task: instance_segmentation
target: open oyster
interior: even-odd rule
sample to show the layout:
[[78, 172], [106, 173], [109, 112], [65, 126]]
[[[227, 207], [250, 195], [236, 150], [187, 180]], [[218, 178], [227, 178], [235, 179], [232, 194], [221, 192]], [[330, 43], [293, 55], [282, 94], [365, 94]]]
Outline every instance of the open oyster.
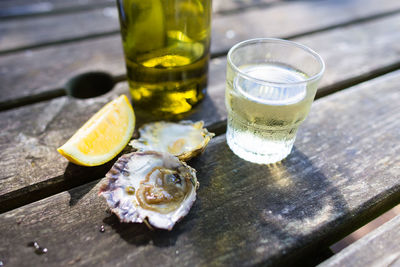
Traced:
[[135, 152], [121, 156], [106, 175], [109, 182], [101, 187], [99, 194], [104, 196], [111, 210], [119, 217], [122, 222], [136, 222], [140, 223], [146, 220], [154, 227], [171, 230], [176, 222], [187, 214], [196, 198], [196, 190], [198, 186], [195, 170], [177, 158], [167, 153], [163, 153], [151, 151], [145, 152]]
[[139, 130], [140, 138], [131, 141], [130, 145], [140, 151], [154, 151], [167, 152], [176, 156], [181, 160], [186, 161], [203, 152], [208, 143], [214, 135], [214, 134], [207, 131], [203, 126], [204, 122], [200, 121], [194, 123], [190, 121], [182, 121], [178, 123], [160, 121], [160, 122], [149, 123], [142, 126]]

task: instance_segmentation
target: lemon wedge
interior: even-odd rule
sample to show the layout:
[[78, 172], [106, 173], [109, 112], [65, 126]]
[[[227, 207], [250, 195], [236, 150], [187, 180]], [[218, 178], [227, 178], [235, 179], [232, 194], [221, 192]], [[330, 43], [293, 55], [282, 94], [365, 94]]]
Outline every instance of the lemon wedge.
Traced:
[[108, 103], [103, 107], [86, 122], [64, 145], [57, 149], [59, 153], [73, 163], [84, 166], [95, 166], [103, 164], [114, 158], [127, 144], [131, 138], [135, 127], [135, 117], [133, 109], [126, 95], [122, 95]]

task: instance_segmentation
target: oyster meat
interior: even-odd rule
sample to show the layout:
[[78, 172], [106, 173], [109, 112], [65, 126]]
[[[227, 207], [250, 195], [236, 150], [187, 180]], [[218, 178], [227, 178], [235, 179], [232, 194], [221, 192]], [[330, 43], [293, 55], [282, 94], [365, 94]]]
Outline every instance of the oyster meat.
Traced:
[[111, 210], [119, 217], [122, 222], [136, 222], [141, 223], [146, 220], [153, 226], [158, 228], [171, 230], [177, 221], [184, 217], [189, 211], [196, 198], [196, 190], [198, 186], [195, 170], [174, 156], [167, 153], [163, 153], [151, 151], [144, 152], [135, 152], [121, 156], [106, 175], [108, 179], [108, 183], [103, 185], [100, 190], [100, 195], [104, 196]]
[[140, 137], [141, 138], [130, 141], [130, 145], [134, 148], [140, 151], [154, 151], [167, 152], [177, 157], [181, 160], [186, 161], [203, 152], [208, 143], [215, 134], [208, 132], [207, 128], [203, 128], [204, 121], [199, 121], [194, 123], [190, 121], [182, 121], [177, 123], [161, 121], [145, 124], [139, 129]]

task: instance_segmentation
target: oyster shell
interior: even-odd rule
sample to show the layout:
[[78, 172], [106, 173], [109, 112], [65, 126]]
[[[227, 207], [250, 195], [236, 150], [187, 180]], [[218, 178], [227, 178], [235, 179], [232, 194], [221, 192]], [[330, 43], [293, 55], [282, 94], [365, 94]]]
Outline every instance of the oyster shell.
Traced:
[[104, 196], [111, 210], [119, 217], [122, 222], [135, 222], [142, 223], [145, 219], [153, 226], [158, 228], [171, 230], [177, 221], [178, 221], [188, 213], [196, 198], [196, 190], [198, 186], [195, 170], [177, 158], [167, 153], [163, 153], [151, 151], [145, 152], [135, 152], [121, 156], [106, 175], [108, 182], [101, 187], [99, 194]]
[[203, 152], [208, 143], [215, 134], [208, 132], [207, 128], [203, 128], [204, 121], [199, 121], [194, 123], [190, 121], [182, 121], [178, 123], [161, 121], [145, 124], [139, 129], [140, 137], [141, 138], [133, 140], [128, 144], [140, 151], [154, 151], [167, 152], [177, 157], [181, 160], [186, 161]]

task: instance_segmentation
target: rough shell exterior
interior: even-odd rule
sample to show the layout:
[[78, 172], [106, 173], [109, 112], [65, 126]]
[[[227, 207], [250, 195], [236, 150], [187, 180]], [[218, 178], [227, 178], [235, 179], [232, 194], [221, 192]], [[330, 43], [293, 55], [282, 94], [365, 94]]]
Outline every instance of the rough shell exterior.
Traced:
[[[121, 156], [106, 175], [108, 183], [101, 186], [99, 194], [105, 198], [112, 212], [116, 214], [122, 222], [133, 222], [142, 223], [145, 219], [152, 225], [157, 228], [166, 229], [171, 230], [177, 221], [184, 217], [189, 211], [196, 198], [196, 190], [198, 186], [195, 170], [186, 164], [170, 154], [149, 151], [147, 152], [135, 152]], [[158, 168], [163, 168], [163, 170], [170, 170], [179, 174], [181, 184], [184, 180], [187, 187], [186, 193], [182, 200], [177, 207], [167, 213], [142, 207], [138, 198], [138, 192], [141, 186], [147, 185], [143, 181], [151, 175], [144, 175]], [[166, 205], [161, 202], [161, 206]]]

